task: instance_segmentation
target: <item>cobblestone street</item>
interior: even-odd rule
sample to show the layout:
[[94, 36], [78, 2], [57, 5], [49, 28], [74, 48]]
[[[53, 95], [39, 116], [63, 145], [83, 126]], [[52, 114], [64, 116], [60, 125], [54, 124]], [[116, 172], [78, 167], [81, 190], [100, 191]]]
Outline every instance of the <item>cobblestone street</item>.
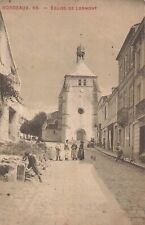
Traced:
[[[43, 183], [39, 183], [36, 179], [32, 182], [11, 182], [7, 183], [3, 182], [0, 183], [0, 225], [40, 225], [44, 224], [51, 225], [115, 225], [131, 225], [131, 223], [125, 212], [119, 205], [100, 177], [99, 177], [97, 172], [92, 165], [86, 161], [50, 161], [49, 166], [43, 175]], [[115, 163], [105, 159], [103, 160], [102, 156], [98, 156], [99, 158], [98, 170], [101, 176], [101, 164], [103, 170], [103, 162], [114, 164]], [[108, 171], [106, 171], [106, 176], [107, 178]], [[124, 191], [121, 187], [120, 192]], [[104, 173], [102, 173], [103, 179], [104, 177]], [[115, 182], [114, 187], [115, 189]]]
[[[145, 223], [145, 170], [137, 168], [132, 165], [121, 162], [115, 162], [114, 158], [109, 157], [97, 151], [94, 154], [95, 160], [93, 160], [96, 170], [99, 175], [104, 182], [111, 191], [117, 200], [120, 204], [122, 208], [126, 211], [128, 215], [131, 219], [133, 225], [144, 225]], [[87, 151], [87, 154], [88, 158], [91, 158], [91, 152]]]

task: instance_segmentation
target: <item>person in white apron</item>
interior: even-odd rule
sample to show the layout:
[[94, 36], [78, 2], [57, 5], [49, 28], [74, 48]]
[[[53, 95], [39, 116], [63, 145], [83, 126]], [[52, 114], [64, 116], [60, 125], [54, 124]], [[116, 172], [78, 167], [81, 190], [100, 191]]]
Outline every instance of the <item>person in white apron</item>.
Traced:
[[69, 145], [68, 140], [66, 140], [64, 146], [65, 156], [65, 160], [68, 160], [69, 158]]

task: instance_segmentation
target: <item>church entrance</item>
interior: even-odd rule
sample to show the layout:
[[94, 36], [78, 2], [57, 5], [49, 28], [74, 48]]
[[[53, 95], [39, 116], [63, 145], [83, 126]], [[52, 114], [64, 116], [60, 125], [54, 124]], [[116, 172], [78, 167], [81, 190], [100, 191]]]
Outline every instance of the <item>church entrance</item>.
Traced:
[[77, 141], [85, 141], [86, 137], [86, 133], [84, 129], [79, 129], [76, 134]]

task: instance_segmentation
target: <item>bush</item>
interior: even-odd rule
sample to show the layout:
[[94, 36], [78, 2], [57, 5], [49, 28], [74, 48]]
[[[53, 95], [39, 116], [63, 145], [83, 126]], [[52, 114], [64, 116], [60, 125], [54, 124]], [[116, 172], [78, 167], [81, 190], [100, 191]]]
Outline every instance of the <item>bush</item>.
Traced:
[[15, 143], [10, 142], [6, 144], [2, 144], [1, 142], [0, 147], [0, 154], [11, 155], [22, 155], [20, 156], [24, 155], [25, 151], [33, 151], [31, 152], [37, 155], [43, 153], [47, 148], [45, 144], [46, 143], [42, 143], [36, 144], [38, 143], [33, 144], [28, 142], [23, 141], [25, 142], [19, 141], [21, 142]]

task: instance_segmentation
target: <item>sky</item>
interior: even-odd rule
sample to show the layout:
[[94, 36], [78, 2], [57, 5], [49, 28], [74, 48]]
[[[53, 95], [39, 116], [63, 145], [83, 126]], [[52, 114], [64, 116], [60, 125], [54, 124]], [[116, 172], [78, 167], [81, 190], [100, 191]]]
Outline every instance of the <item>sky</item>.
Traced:
[[[60, 91], [63, 83], [64, 76], [70, 72], [75, 71], [76, 57], [76, 48], [81, 42], [85, 46], [86, 52], [85, 59], [85, 63], [98, 78], [98, 82], [103, 95], [109, 94], [112, 87], [117, 86], [118, 82], [118, 67], [116, 59], [118, 53], [131, 26], [142, 21], [144, 14], [144, 0], [55, 0], [11, 0], [11, 2], [5, 0], [0, 2], [1, 9], [6, 26], [13, 56], [21, 82], [21, 94], [24, 100], [24, 104], [29, 110], [36, 111], [49, 111], [57, 109], [58, 97]], [[51, 6], [62, 7], [72, 7], [87, 6], [96, 7], [96, 10], [50, 10]], [[29, 6], [29, 10], [21, 10], [3, 9], [2, 6], [11, 6]], [[36, 8], [38, 5], [38, 9], [33, 9], [33, 5]], [[83, 34], [83, 38], [80, 38], [80, 34]]]

